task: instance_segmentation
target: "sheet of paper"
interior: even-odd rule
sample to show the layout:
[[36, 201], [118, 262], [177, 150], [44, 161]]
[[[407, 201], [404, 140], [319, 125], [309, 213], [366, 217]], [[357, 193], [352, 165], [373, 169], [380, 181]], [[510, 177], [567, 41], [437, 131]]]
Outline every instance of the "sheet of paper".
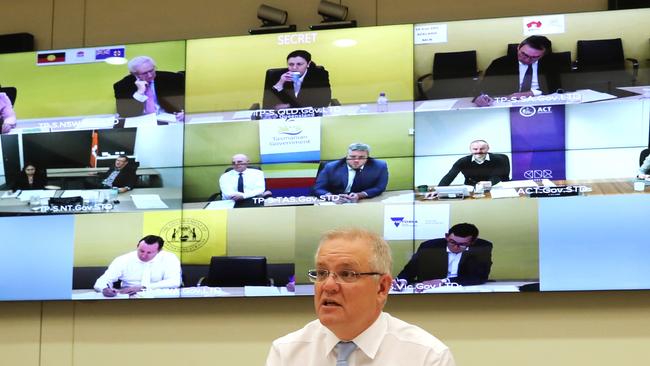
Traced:
[[191, 116], [188, 122], [191, 123], [208, 123], [221, 122], [224, 120], [223, 116], [219, 115], [219, 116]]
[[213, 201], [208, 204], [204, 209], [209, 210], [230, 209], [234, 208], [235, 202], [234, 200], [216, 200], [218, 201]]
[[169, 208], [161, 199], [159, 195], [155, 194], [130, 194], [131, 198], [136, 208], [141, 209], [152, 209]]
[[432, 100], [426, 101], [419, 105], [416, 109], [416, 111], [421, 111], [444, 110], [451, 110], [458, 100], [459, 99], [442, 99], [440, 100]]
[[495, 199], [502, 198], [514, 198], [519, 197], [519, 193], [518, 195], [516, 188], [498, 188], [496, 189], [491, 189], [490, 194], [491, 198]]
[[281, 294], [277, 287], [269, 286], [244, 286], [244, 295], [248, 297], [263, 296], [280, 296]]
[[55, 193], [56, 195], [56, 190], [23, 190], [19, 196], [20, 200], [23, 201], [29, 201], [32, 196], [37, 196], [40, 198], [49, 198], [54, 197]]
[[16, 198], [21, 194], [21, 190], [16, 190], [18, 191], [13, 192], [10, 190], [6, 191], [5, 191], [0, 198], [6, 199], [9, 198]]
[[252, 111], [250, 110], [246, 110], [244, 111], [239, 111], [234, 113], [232, 117], [232, 119], [237, 120], [242, 120], [242, 119], [246, 120], [250, 120], [252, 115]]
[[157, 126], [157, 116], [155, 113], [151, 113], [140, 116], [128, 118], [125, 119], [124, 128], [134, 127], [153, 126]]
[[165, 122], [170, 123], [175, 123], [178, 121], [177, 120], [175, 115], [170, 113], [159, 113], [157, 116], [157, 121]]
[[512, 180], [514, 181], [510, 181], [504, 182], [505, 181], [500, 182], [493, 187], [508, 188], [532, 187], [538, 187], [538, 184], [533, 180]]
[[616, 96], [605, 93], [599, 92], [593, 90], [587, 89], [583, 89], [585, 90], [580, 90], [576, 91], [581, 95], [581, 102], [584, 103], [603, 100], [612, 99], [616, 98]]

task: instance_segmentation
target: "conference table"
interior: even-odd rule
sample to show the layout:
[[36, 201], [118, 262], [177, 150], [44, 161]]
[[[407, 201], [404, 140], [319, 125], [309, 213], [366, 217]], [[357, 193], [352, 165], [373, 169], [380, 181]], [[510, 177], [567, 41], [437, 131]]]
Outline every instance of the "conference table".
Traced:
[[[286, 296], [314, 296], [314, 284], [297, 284], [294, 291], [289, 291], [286, 287], [264, 286], [222, 287], [209, 287], [205, 286], [195, 287], [185, 287], [174, 289], [156, 289], [143, 291], [131, 296], [121, 294], [111, 298], [104, 297], [101, 292], [97, 292], [93, 289], [80, 289], [72, 290], [72, 300], [81, 300], [148, 299], [175, 298], [200, 298], [223, 297], [263, 297]], [[520, 292], [520, 286], [537, 283], [534, 281], [491, 281], [484, 284], [471, 286], [447, 285], [420, 290], [418, 286], [408, 286], [402, 291], [391, 290], [389, 295], [397, 295], [443, 293], [475, 293], [498, 292]]]
[[[0, 191], [0, 214], [41, 214], [64, 213], [71, 214], [90, 213], [125, 212], [141, 211], [148, 209], [181, 209], [182, 188], [164, 187], [162, 188], [137, 188], [127, 192], [118, 194], [116, 201], [111, 200], [111, 189], [69, 190], [26, 190], [14, 197], [11, 191]], [[48, 204], [49, 198], [67, 198], [69, 197], [81, 197], [84, 203], [71, 208], [52, 210]]]

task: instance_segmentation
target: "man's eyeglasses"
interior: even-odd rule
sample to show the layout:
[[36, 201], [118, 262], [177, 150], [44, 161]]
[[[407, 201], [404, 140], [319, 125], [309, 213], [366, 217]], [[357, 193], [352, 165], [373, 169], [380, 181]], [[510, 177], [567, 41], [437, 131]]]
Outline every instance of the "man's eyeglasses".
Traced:
[[528, 59], [533, 60], [541, 58], [544, 54], [545, 53], [539, 54], [541, 55], [533, 56], [529, 55], [523, 51], [519, 50], [520, 55]]
[[364, 160], [368, 159], [368, 156], [361, 155], [363, 156], [355, 155], [349, 155], [345, 158], [348, 160]]
[[382, 273], [376, 272], [357, 272], [349, 270], [343, 270], [335, 272], [323, 269], [314, 269], [307, 272], [309, 278], [311, 282], [325, 282], [332, 274], [334, 277], [334, 281], [337, 283], [351, 283], [355, 282], [362, 276], [366, 276], [383, 275]]
[[451, 239], [447, 239], [448, 244], [452, 245], [464, 250], [468, 248], [472, 244], [468, 243], [460, 244], [455, 241]]

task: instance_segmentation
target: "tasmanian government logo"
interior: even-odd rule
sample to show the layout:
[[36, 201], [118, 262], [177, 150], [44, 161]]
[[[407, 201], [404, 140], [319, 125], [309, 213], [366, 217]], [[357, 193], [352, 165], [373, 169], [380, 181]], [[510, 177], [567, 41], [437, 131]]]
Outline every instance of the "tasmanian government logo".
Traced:
[[284, 123], [280, 126], [278, 128], [278, 133], [280, 134], [291, 135], [297, 135], [303, 132], [303, 130], [299, 124], [293, 119], [292, 118], [290, 119], [286, 119]]
[[528, 170], [523, 173], [525, 179], [533, 179], [531, 180], [540, 179], [552, 179], [553, 177], [553, 171], [549, 169], [545, 169], [543, 170]]
[[536, 114], [536, 110], [535, 107], [529, 106], [523, 106], [525, 107], [521, 107], [519, 111], [519, 114], [524, 117], [531, 117], [535, 115]]
[[199, 220], [188, 218], [173, 220], [164, 225], [159, 234], [165, 241], [165, 246], [174, 251], [184, 253], [192, 252], [199, 249], [207, 243], [209, 236], [209, 231], [207, 226]]

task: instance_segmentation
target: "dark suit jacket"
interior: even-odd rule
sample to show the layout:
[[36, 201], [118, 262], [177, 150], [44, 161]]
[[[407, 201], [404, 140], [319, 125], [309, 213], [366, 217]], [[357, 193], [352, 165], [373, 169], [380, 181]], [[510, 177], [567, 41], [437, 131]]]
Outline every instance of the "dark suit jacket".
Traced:
[[[318, 175], [313, 190], [314, 195], [319, 196], [329, 193], [334, 194], [342, 194], [347, 186], [348, 180], [348, 167], [346, 159], [345, 158], [327, 163]], [[369, 157], [360, 174], [360, 179], [359, 184], [361, 188], [357, 193], [361, 191], [366, 192], [369, 198], [380, 195], [386, 188], [388, 180], [388, 171], [386, 162]]]
[[[415, 283], [435, 279], [442, 279], [447, 277], [448, 271], [448, 264], [447, 241], [443, 238], [439, 238], [426, 241], [421, 244], [416, 252], [397, 277], [401, 279], [405, 279], [410, 283]], [[492, 264], [491, 255], [493, 245], [491, 242], [478, 238], [476, 242], [466, 251], [462, 253], [458, 268], [458, 276], [454, 278], [450, 278], [450, 281], [465, 286], [485, 283], [488, 279]]]
[[490, 181], [493, 185], [503, 181], [510, 181], [510, 163], [507, 155], [499, 154], [489, 153], [490, 161], [487, 161], [482, 164], [477, 164], [472, 162], [472, 155], [466, 156], [456, 161], [450, 170], [441, 180], [438, 185], [441, 186], [449, 186], [460, 172], [464, 175], [465, 179], [464, 184], [469, 185], [475, 185], [481, 181]]
[[[184, 110], [185, 80], [184, 74], [162, 71], [156, 71], [156, 77], [154, 81], [157, 100], [160, 107], [169, 113], [177, 113]], [[116, 102], [116, 107], [119, 117], [125, 118], [139, 116], [143, 114], [144, 104], [134, 99], [133, 96], [137, 89], [135, 85], [135, 77], [132, 75], [128, 75], [113, 85]]]
[[329, 81], [329, 73], [321, 66], [317, 66], [312, 63], [308, 69], [304, 79], [301, 85], [300, 92], [296, 98], [292, 82], [286, 82], [283, 87], [282, 91], [278, 92], [273, 86], [279, 80], [281, 75], [288, 71], [287, 67], [270, 73], [266, 78], [263, 105], [263, 109], [274, 109], [277, 104], [289, 104], [291, 108], [311, 107], [318, 108], [330, 106], [331, 94], [331, 89]]
[[[508, 95], [519, 91], [519, 64], [515, 53], [514, 55], [504, 56], [493, 60], [485, 72], [484, 77], [479, 85], [479, 89], [476, 94], [484, 93], [493, 96]], [[553, 57], [546, 55], [538, 61], [538, 79], [540, 86], [540, 90], [545, 94], [553, 93], [561, 88], [560, 67]]]
[[[125, 167], [120, 170], [120, 172], [112, 183], [112, 187], [122, 188], [127, 187], [133, 189], [137, 183], [136, 166], [134, 162], [129, 162]], [[117, 169], [113, 166], [105, 173], [100, 177], [100, 183], [114, 171]]]

